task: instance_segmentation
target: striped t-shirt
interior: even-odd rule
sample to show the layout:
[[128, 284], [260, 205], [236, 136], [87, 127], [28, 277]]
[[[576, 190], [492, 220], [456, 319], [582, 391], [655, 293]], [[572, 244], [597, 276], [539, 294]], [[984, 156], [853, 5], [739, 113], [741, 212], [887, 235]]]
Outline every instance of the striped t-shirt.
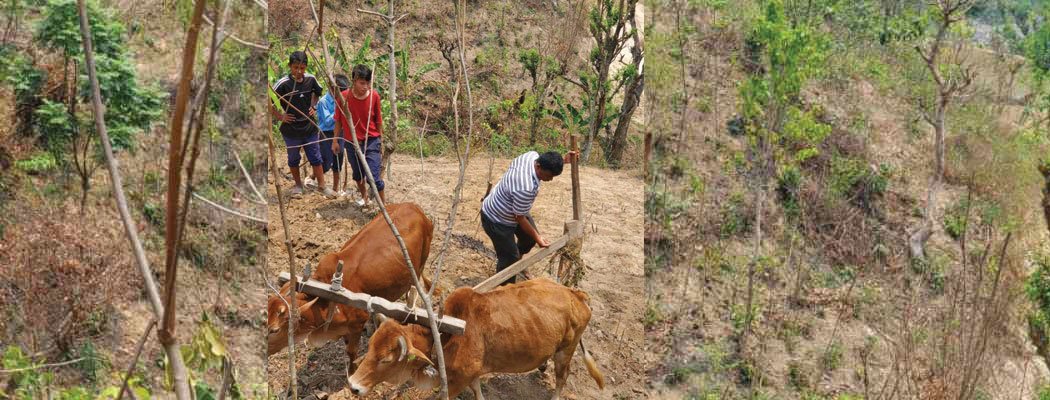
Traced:
[[516, 215], [526, 215], [532, 207], [539, 190], [539, 180], [536, 174], [534, 165], [539, 156], [538, 152], [530, 151], [514, 159], [507, 171], [485, 199], [482, 205], [482, 211], [492, 222], [513, 226], [517, 226]]

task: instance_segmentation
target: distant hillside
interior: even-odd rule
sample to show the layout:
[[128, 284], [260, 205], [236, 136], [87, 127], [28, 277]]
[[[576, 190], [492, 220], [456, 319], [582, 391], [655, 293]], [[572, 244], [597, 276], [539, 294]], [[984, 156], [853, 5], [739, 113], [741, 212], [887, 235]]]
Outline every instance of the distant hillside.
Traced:
[[[897, 398], [1031, 399], [1049, 394], [1045, 331], [1047, 227], [1042, 214], [1044, 180], [1038, 169], [1046, 163], [1048, 145], [1041, 71], [1022, 56], [1043, 43], [1031, 36], [985, 48], [962, 21], [946, 34], [938, 67], [946, 82], [964, 82], [973, 71], [972, 83], [952, 96], [946, 113], [944, 182], [933, 203], [933, 229], [922, 259], [910, 256], [909, 239], [923, 223], [928, 187], [934, 172], [934, 129], [922, 112], [934, 117], [940, 91], [916, 47], [928, 52], [937, 32], [936, 11], [919, 2], [749, 1], [745, 2], [678, 2], [647, 10], [657, 26], [648, 33], [647, 42], [667, 44], [667, 52], [650, 53], [649, 63], [669, 62], [650, 76], [652, 107], [668, 107], [677, 113], [653, 119], [650, 128], [658, 133], [647, 189], [646, 264], [651, 289], [644, 322], [651, 347], [664, 361], [649, 374], [662, 398], [892, 399]], [[763, 97], [765, 93], [790, 93], [784, 97]], [[763, 139], [772, 157], [763, 158]], [[748, 311], [749, 275], [753, 297]], [[802, 84], [791, 96], [791, 82]]]

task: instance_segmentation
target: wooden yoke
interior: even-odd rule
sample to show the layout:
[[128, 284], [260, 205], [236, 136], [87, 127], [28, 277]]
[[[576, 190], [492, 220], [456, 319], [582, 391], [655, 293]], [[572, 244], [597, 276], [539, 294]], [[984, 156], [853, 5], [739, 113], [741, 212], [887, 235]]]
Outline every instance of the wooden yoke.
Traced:
[[[392, 302], [380, 297], [350, 291], [345, 289], [337, 292], [330, 290], [330, 285], [313, 279], [305, 281], [299, 278], [301, 292], [334, 302], [373, 312], [378, 312], [399, 321], [406, 321], [429, 327], [430, 321], [426, 311], [421, 308], [411, 308], [404, 303]], [[443, 316], [438, 319], [438, 328], [440, 332], [459, 335], [465, 331], [466, 322], [460, 319], [448, 316]], [[278, 281], [282, 285], [290, 280], [289, 272], [282, 272], [278, 277]]]

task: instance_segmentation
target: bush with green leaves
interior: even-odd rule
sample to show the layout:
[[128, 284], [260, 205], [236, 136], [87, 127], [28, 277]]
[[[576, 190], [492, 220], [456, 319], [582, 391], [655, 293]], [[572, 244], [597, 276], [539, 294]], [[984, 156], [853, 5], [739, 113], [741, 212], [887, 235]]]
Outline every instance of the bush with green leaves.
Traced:
[[821, 364], [825, 371], [832, 371], [836, 370], [841, 366], [844, 350], [842, 344], [837, 341], [834, 341], [827, 347], [821, 356]]
[[749, 149], [752, 169], [762, 188], [780, 170], [782, 195], [787, 195], [789, 212], [797, 212], [800, 207], [791, 195], [801, 181], [801, 174], [794, 173], [802, 162], [817, 155], [819, 146], [831, 132], [830, 126], [819, 121], [817, 116], [822, 110], [818, 107], [806, 109], [802, 105], [801, 91], [806, 82], [817, 74], [826, 56], [828, 41], [819, 31], [806, 24], [794, 25], [785, 14], [783, 4], [778, 0], [765, 2], [763, 11], [746, 38], [746, 68], [749, 72], [747, 78], [739, 86], [741, 100], [740, 107], [744, 131]]
[[792, 218], [797, 218], [801, 212], [801, 208], [799, 196], [799, 192], [802, 182], [802, 173], [800, 167], [791, 165], [783, 168], [778, 172], [776, 191], [786, 215]]
[[753, 217], [754, 210], [748, 208], [742, 193], [737, 192], [731, 195], [728, 202], [724, 204], [721, 211], [722, 219], [722, 223], [720, 226], [720, 237], [727, 238], [740, 234], [751, 231], [752, 227]]
[[55, 380], [53, 374], [36, 369], [42, 364], [32, 360], [28, 355], [24, 354], [20, 347], [11, 345], [6, 347], [1, 362], [4, 370], [22, 370], [12, 373], [8, 378], [13, 387], [9, 386], [8, 389], [14, 389], [9, 393], [3, 393], [17, 399], [29, 399], [43, 396], [47, 387]]
[[882, 164], [877, 168], [859, 159], [836, 156], [831, 160], [831, 172], [828, 178], [828, 189], [833, 195], [846, 199], [870, 212], [874, 210], [874, 202], [886, 192], [889, 182], [890, 169], [888, 165]]
[[[100, 92], [105, 102], [105, 118], [112, 145], [117, 149], [129, 149], [133, 147], [135, 134], [149, 129], [152, 123], [161, 117], [164, 96], [159, 89], [141, 85], [138, 81], [132, 60], [128, 52], [124, 26], [113, 12], [103, 9], [94, 1], [88, 1], [87, 5]], [[62, 56], [64, 62], [77, 65], [78, 101], [85, 105], [77, 108], [87, 109], [90, 102], [90, 83], [84, 66], [82, 42], [76, 0], [48, 0], [42, 9], [42, 20], [37, 24], [34, 34], [35, 40]], [[62, 122], [73, 126], [58, 130], [54, 130], [58, 109], [51, 103], [41, 114], [50, 119], [36, 126], [36, 131], [45, 142], [51, 140], [62, 141], [62, 137], [52, 137], [52, 135], [67, 135], [71, 131], [92, 129], [91, 119], [71, 117]], [[59, 103], [62, 99], [52, 99]]]
[[[20, 347], [13, 345], [4, 347], [0, 368], [12, 371], [7, 376], [6, 387], [0, 388], [0, 398], [9, 398], [19, 400], [25, 400], [43, 398], [53, 398], [65, 400], [115, 399], [121, 387], [119, 385], [123, 378], [123, 373], [112, 371], [108, 381], [116, 384], [99, 389], [73, 385], [61, 388], [56, 387], [55, 374], [46, 368], [42, 368], [44, 363], [36, 360], [24, 353]], [[90, 342], [85, 342], [80, 355], [86, 359], [77, 364], [87, 375], [91, 382], [95, 382], [99, 377], [98, 373], [109, 366], [98, 361], [98, 356]], [[139, 398], [150, 398], [150, 392], [144, 385], [141, 376], [133, 375], [128, 383], [128, 389]]]
[[51, 153], [43, 152], [38, 152], [26, 159], [16, 161], [15, 166], [21, 170], [30, 173], [39, 173], [54, 169], [57, 164], [55, 158]]
[[33, 62], [27, 55], [8, 45], [0, 45], [0, 83], [13, 88], [16, 111], [15, 115], [19, 118], [16, 131], [28, 135], [33, 131], [29, 128], [34, 123], [32, 110], [39, 106], [41, 101], [40, 92], [46, 77], [45, 72], [35, 66]]
[[1030, 319], [1034, 325], [1045, 332], [1050, 326], [1050, 254], [1039, 252], [1034, 254], [1031, 261], [1034, 269], [1025, 281], [1025, 292], [1028, 298], [1035, 306]]

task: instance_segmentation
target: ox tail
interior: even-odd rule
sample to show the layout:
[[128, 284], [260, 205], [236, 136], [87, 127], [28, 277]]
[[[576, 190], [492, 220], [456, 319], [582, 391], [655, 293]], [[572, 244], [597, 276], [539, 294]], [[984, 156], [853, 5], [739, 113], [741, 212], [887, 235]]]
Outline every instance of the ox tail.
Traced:
[[589, 374], [596, 382], [600, 390], [604, 390], [604, 376], [598, 368], [597, 364], [585, 347], [581, 338], [579, 344], [583, 354], [585, 364]]

